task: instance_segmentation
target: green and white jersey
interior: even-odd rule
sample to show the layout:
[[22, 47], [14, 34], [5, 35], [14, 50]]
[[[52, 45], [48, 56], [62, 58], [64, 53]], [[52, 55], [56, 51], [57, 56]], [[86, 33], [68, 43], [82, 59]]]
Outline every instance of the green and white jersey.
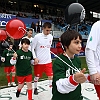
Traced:
[[16, 66], [15, 64], [16, 68], [16, 72], [17, 76], [26, 76], [30, 74], [32, 74], [31, 60], [33, 59], [32, 53], [29, 49], [28, 52], [24, 52], [21, 48], [20, 50], [17, 50], [16, 52], [18, 56], [17, 59]]
[[3, 52], [2, 57], [6, 58], [5, 59], [5, 63], [4, 61], [5, 67], [7, 67], [10, 66], [8, 67], [12, 66], [10, 62], [10, 59], [13, 57], [14, 51], [7, 49], [6, 48]]
[[[52, 83], [53, 87], [52, 91], [53, 97], [52, 95], [52, 100], [82, 100], [83, 97], [81, 95], [81, 86], [80, 84], [76, 85], [71, 84], [69, 78], [69, 76], [74, 74], [76, 72], [73, 70], [67, 65], [57, 58], [56, 59], [54, 62], [53, 67], [53, 85]], [[64, 55], [60, 55], [60, 58], [70, 65], [71, 66], [73, 67], [73, 64], [77, 69], [81, 69], [81, 62], [79, 58], [77, 57], [73, 57], [75, 58], [71, 59], [71, 61], [65, 56]], [[72, 60], [72, 64], [71, 62]]]

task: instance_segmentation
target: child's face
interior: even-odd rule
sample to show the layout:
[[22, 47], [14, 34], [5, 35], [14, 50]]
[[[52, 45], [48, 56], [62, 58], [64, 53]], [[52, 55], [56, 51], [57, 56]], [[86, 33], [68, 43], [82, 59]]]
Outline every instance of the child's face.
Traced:
[[28, 38], [29, 37], [32, 37], [32, 33], [34, 32], [30, 31], [27, 33]]
[[13, 45], [9, 45], [9, 46], [10, 51], [13, 47]]
[[74, 39], [72, 40], [69, 46], [66, 50], [66, 51], [68, 55], [73, 56], [75, 54], [79, 54], [80, 50], [81, 52], [81, 46], [82, 48], [81, 43], [81, 39], [80, 41], [79, 36], [76, 40]]
[[24, 43], [22, 45], [22, 49], [26, 51], [28, 50], [29, 46], [28, 44]]

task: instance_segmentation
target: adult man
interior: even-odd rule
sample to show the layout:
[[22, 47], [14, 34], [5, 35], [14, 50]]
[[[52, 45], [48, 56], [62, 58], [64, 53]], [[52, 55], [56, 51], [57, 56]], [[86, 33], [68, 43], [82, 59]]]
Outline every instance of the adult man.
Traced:
[[86, 56], [86, 60], [88, 67], [90, 75], [90, 80], [94, 85], [97, 92], [97, 94], [100, 100], [100, 21], [98, 21], [94, 23], [92, 27], [88, 38], [86, 47], [85, 52]]
[[49, 85], [51, 88], [52, 84], [52, 75], [53, 77], [52, 68], [52, 63], [50, 49], [52, 43], [53, 37], [50, 33], [52, 25], [50, 24], [52, 23], [46, 22], [43, 24], [43, 32], [36, 35], [35, 36], [32, 42], [32, 48], [33, 58], [35, 59], [34, 62], [34, 76], [35, 74], [34, 81], [34, 88], [35, 88], [34, 90], [34, 94], [38, 95], [36, 94], [38, 94], [37, 87], [37, 83], [39, 79], [42, 75], [43, 72], [45, 72], [48, 77], [49, 81]]
[[[32, 30], [31, 28], [27, 30], [27, 36], [26, 36], [22, 38], [26, 38], [30, 40], [30, 44], [29, 49], [31, 51], [32, 42], [33, 38], [32, 36], [33, 32], [33, 28]], [[19, 44], [19, 50], [21, 47], [21, 41]]]

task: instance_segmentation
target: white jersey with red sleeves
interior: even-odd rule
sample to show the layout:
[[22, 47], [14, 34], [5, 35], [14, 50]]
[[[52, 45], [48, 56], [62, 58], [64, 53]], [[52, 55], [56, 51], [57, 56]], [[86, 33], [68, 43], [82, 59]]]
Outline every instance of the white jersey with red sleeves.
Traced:
[[51, 63], [51, 56], [50, 49], [52, 44], [53, 36], [51, 34], [47, 35], [42, 34], [44, 33], [40, 33], [36, 35], [35, 36], [32, 42], [32, 50], [33, 56], [34, 58], [38, 58], [39, 59], [39, 63], [37, 64], [44, 64]]
[[98, 22], [94, 23], [92, 27], [88, 38], [86, 47], [85, 51], [87, 64], [90, 72], [90, 74], [93, 74], [97, 73], [98, 70], [100, 73], [100, 21], [96, 21]]

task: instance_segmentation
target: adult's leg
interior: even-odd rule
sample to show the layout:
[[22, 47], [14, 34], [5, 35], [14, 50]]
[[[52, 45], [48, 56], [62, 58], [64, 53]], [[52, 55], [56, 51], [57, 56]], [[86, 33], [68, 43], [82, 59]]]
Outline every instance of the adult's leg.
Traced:
[[34, 94], [37, 95], [38, 95], [37, 86], [39, 78], [42, 76], [43, 68], [42, 70], [42, 65], [41, 65], [37, 64], [39, 65], [34, 65]]
[[100, 100], [100, 85], [94, 85], [95, 89], [96, 89], [97, 95], [99, 99]]

